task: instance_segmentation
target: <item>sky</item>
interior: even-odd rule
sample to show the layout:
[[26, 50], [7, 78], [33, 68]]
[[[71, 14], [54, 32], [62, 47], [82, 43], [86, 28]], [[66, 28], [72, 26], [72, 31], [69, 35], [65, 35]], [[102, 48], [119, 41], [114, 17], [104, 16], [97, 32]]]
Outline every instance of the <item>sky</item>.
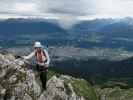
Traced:
[[0, 17], [17, 17], [21, 16], [26, 17], [35, 17], [54, 18], [61, 18], [65, 17], [65, 18], [70, 16], [72, 18], [85, 19], [97, 17], [118, 17], [133, 16], [133, 0], [0, 0]]
[[67, 22], [68, 26], [69, 26], [69, 24], [68, 22], [71, 22], [71, 24], [75, 22], [75, 20], [85, 20], [97, 18], [109, 18], [124, 17], [128, 17], [133, 16], [133, 0], [0, 0], [0, 18], [15, 18], [22, 17], [27, 18], [31, 17], [38, 18], [57, 19], [60, 19], [61, 21], [60, 22], [61, 24]]

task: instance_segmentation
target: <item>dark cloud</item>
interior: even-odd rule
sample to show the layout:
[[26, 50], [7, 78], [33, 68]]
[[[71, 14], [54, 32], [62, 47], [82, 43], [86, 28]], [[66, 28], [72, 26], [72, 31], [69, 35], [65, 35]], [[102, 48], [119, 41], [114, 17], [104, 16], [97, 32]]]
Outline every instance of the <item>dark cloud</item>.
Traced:
[[[95, 0], [39, 0], [38, 3], [40, 10], [43, 12], [61, 14], [66, 14], [76, 16], [84, 15], [88, 14], [92, 14], [94, 13], [93, 5]], [[92, 10], [93, 12], [91, 12]]]

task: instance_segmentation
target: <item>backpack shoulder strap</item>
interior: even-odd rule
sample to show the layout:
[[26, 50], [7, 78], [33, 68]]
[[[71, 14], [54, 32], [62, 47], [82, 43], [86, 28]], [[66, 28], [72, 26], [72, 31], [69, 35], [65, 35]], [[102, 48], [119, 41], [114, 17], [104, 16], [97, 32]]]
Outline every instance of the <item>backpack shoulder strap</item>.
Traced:
[[43, 53], [46, 58], [46, 62], [47, 61], [47, 57], [44, 49], [43, 48]]

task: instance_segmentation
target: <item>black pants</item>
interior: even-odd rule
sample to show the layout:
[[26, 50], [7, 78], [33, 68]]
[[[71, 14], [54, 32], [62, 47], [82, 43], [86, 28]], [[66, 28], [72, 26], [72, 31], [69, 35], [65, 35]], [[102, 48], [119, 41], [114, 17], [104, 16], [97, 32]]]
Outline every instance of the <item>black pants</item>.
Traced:
[[44, 67], [46, 66], [41, 66], [37, 64], [37, 70], [39, 71], [40, 79], [41, 80], [43, 89], [46, 89], [47, 76], [47, 73], [48, 69]]

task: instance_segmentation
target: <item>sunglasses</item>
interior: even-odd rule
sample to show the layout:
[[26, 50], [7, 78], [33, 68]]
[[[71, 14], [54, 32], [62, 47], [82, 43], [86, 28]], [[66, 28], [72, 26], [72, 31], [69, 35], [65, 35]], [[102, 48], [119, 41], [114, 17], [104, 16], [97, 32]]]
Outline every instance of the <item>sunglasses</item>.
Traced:
[[35, 49], [42, 49], [39, 47], [35, 47]]

